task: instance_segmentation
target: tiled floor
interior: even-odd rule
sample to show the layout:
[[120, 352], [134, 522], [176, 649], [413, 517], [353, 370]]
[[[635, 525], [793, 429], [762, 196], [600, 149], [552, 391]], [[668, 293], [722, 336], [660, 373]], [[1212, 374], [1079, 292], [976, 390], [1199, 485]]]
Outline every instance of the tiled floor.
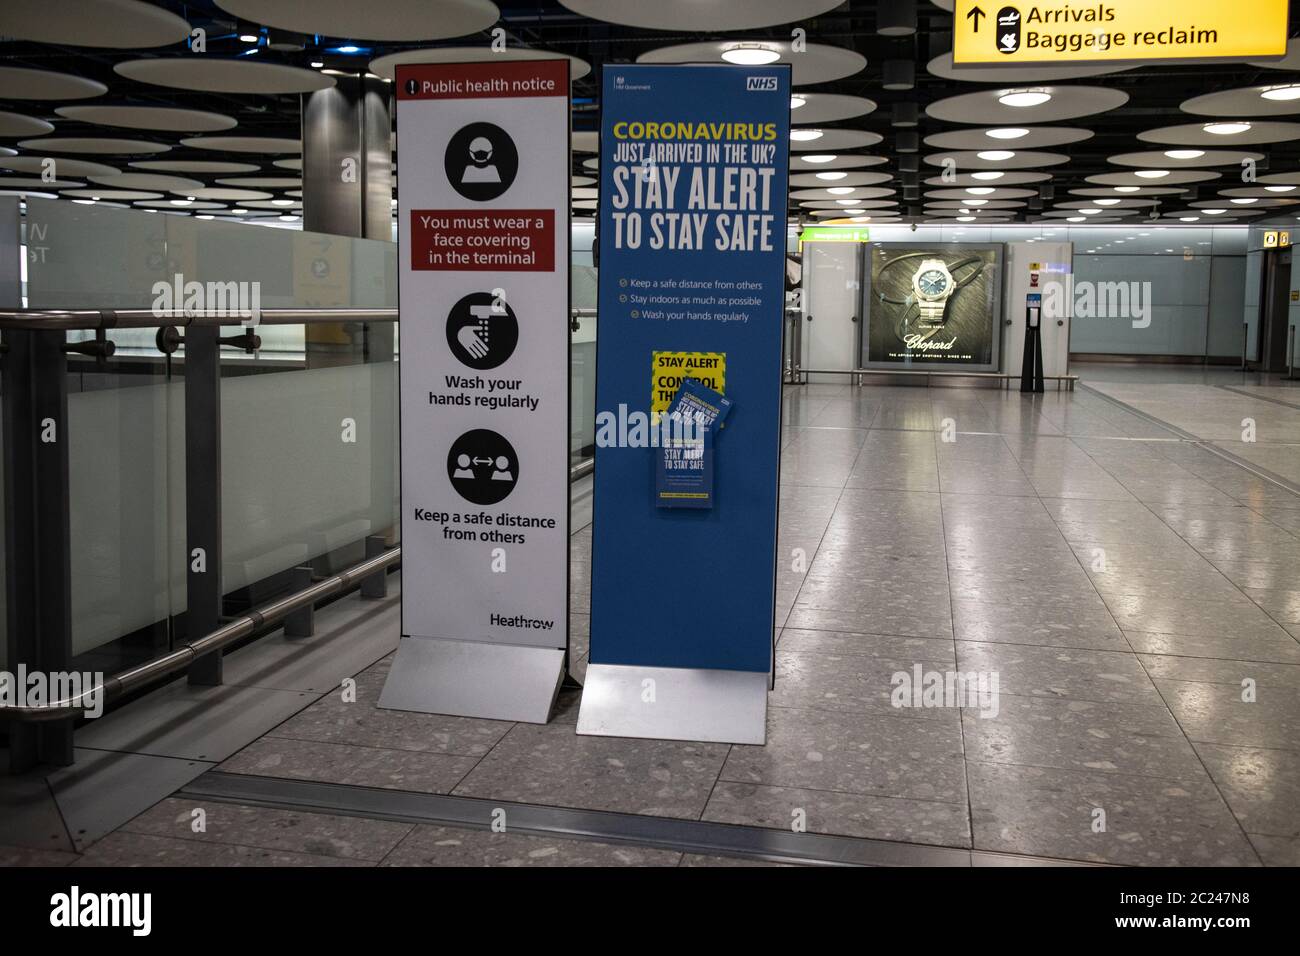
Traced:
[[[355, 704], [329, 692], [217, 766], [224, 771], [787, 829], [798, 818], [813, 832], [1084, 861], [1145, 865], [1300, 865], [1300, 495], [1211, 451], [1208, 441], [1285, 479], [1300, 475], [1300, 393], [1274, 383], [1258, 396], [1225, 390], [1204, 373], [1143, 377], [1140, 370], [1098, 375], [1096, 388], [1031, 397], [1001, 391], [812, 386], [787, 389], [779, 550], [777, 675], [763, 748], [575, 736], [576, 695], [566, 693], [551, 724], [539, 726], [388, 712], [375, 709], [388, 659], [360, 672]], [[660, 850], [215, 804], [199, 807], [173, 797], [70, 859], [82, 865], [163, 862], [270, 864], [708, 865], [725, 862]], [[997, 681], [995, 696], [896, 708], [893, 681], [918, 667], [925, 674], [958, 671]], [[591, 535], [584, 527], [573, 536], [574, 643], [579, 675], [585, 662]], [[1241, 442], [1243, 418], [1256, 421], [1255, 442]], [[206, 812], [206, 829], [195, 832], [197, 810]]]

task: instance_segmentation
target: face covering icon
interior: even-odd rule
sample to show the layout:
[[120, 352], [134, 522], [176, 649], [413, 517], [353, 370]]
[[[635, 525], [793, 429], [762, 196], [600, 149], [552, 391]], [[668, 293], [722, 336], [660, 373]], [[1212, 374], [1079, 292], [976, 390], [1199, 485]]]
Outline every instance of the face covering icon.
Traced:
[[491, 141], [482, 136], [472, 139], [468, 151], [470, 162], [466, 167], [462, 176], [462, 183], [497, 183], [501, 182], [500, 174], [492, 160], [494, 150]]

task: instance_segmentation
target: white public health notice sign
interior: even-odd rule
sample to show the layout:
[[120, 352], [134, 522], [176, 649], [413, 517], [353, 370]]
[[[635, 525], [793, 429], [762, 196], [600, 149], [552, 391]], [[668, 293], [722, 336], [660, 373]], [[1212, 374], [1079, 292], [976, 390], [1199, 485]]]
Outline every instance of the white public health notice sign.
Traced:
[[402, 709], [544, 722], [563, 671], [568, 638], [569, 190], [569, 61], [490, 61], [398, 66], [396, 79], [399, 191], [403, 639], [380, 705]]

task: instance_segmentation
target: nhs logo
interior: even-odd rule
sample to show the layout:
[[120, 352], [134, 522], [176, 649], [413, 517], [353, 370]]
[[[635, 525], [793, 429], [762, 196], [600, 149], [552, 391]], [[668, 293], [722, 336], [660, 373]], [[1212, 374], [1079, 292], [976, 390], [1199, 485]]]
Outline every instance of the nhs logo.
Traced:
[[746, 91], [777, 91], [778, 87], [778, 78], [775, 76], [750, 76], [746, 78]]

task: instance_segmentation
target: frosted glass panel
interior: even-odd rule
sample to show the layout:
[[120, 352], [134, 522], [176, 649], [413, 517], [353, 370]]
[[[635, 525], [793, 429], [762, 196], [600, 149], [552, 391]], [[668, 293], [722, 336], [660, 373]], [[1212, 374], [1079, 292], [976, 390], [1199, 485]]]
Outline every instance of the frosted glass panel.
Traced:
[[390, 363], [332, 367], [259, 375], [225, 376], [222, 383], [222, 492], [223, 588], [228, 593], [368, 536], [389, 531], [397, 519], [396, 419], [397, 365]]
[[[81, 375], [89, 389], [69, 394], [72, 608], [73, 652], [80, 655], [166, 619], [184, 608], [184, 396], [181, 384], [165, 384], [149, 376]], [[151, 641], [145, 636], [135, 657], [148, 657]], [[115, 669], [110, 661], [103, 661], [105, 671]]]

